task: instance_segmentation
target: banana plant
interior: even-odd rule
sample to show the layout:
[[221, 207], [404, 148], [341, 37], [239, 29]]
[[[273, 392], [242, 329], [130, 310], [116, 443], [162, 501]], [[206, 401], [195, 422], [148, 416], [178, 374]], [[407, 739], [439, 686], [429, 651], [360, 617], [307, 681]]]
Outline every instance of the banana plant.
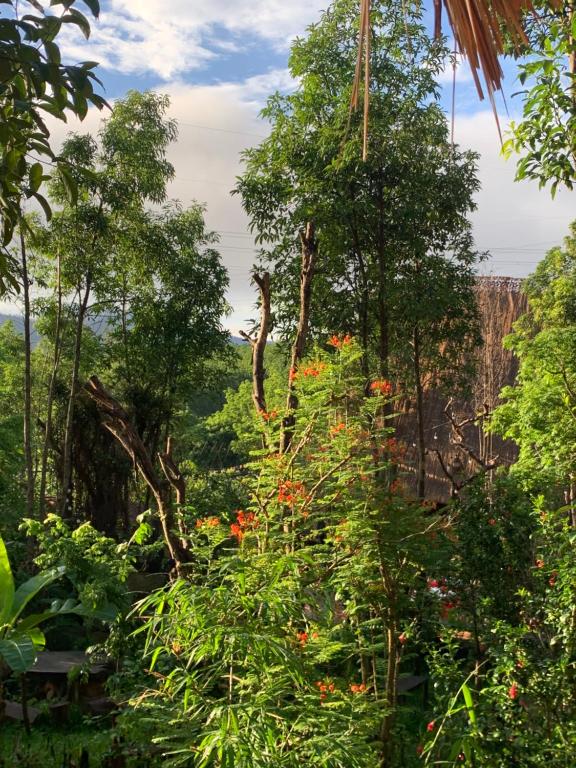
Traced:
[[2, 663], [14, 673], [22, 675], [34, 665], [38, 652], [45, 647], [45, 638], [40, 626], [53, 617], [67, 613], [86, 614], [86, 610], [82, 605], [71, 599], [53, 601], [49, 609], [24, 616], [26, 607], [44, 588], [64, 575], [65, 567], [57, 567], [41, 572], [15, 588], [13, 575], [4, 541], [0, 535], [0, 668]]

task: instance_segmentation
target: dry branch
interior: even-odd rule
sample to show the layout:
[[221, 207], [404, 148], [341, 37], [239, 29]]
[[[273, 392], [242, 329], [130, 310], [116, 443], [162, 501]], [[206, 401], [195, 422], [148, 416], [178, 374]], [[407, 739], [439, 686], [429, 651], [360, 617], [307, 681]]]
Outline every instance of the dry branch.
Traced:
[[[155, 499], [165, 542], [179, 576], [182, 572], [182, 564], [187, 560], [185, 548], [173, 531], [173, 520], [169, 500], [169, 485], [161, 480], [155, 470], [153, 462], [147, 449], [132, 424], [127, 413], [116, 399], [109, 394], [96, 376], [92, 376], [84, 386], [85, 391], [95, 403], [101, 415], [103, 424], [117, 440], [131, 459], [134, 467], [140, 474], [150, 489]], [[183, 479], [173, 463], [169, 443], [167, 451], [161, 459], [162, 466], [166, 467], [171, 476], [167, 475], [168, 483], [182, 487]]]
[[254, 274], [253, 279], [260, 291], [260, 324], [258, 333], [255, 339], [240, 330], [240, 335], [252, 346], [252, 379], [253, 389], [252, 398], [258, 413], [266, 413], [266, 404], [264, 386], [265, 371], [264, 364], [264, 356], [271, 323], [270, 273], [266, 272], [261, 275]]
[[286, 408], [286, 415], [283, 420], [280, 444], [280, 453], [288, 452], [292, 440], [295, 422], [295, 413], [298, 403], [295, 387], [295, 378], [298, 366], [304, 355], [309, 326], [311, 298], [312, 294], [312, 282], [315, 272], [317, 256], [317, 243], [315, 237], [315, 230], [313, 222], [308, 222], [304, 231], [300, 233], [302, 259], [300, 279], [300, 307], [299, 318], [295, 340], [292, 348]]

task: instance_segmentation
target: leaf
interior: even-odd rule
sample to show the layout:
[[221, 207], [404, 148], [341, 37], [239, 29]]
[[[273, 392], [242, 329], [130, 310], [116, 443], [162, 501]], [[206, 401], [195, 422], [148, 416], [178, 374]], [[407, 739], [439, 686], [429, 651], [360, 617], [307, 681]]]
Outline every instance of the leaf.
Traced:
[[465, 682], [462, 686], [462, 691], [463, 695], [466, 705], [468, 716], [471, 724], [474, 725], [476, 724], [476, 715], [473, 702], [472, 696], [468, 686]]
[[69, 168], [65, 165], [59, 163], [58, 168], [58, 172], [65, 190], [68, 200], [72, 206], [76, 205], [78, 197], [78, 188], [75, 180], [70, 172]]
[[36, 647], [31, 637], [25, 634], [23, 635], [14, 634], [0, 641], [0, 655], [13, 672], [20, 674], [25, 672], [32, 667], [36, 659]]
[[88, 39], [91, 31], [89, 22], [83, 14], [72, 8], [70, 8], [68, 14], [61, 17], [62, 22], [65, 23], [74, 24], [80, 28], [85, 38]]
[[28, 580], [17, 589], [14, 595], [13, 612], [12, 616], [14, 621], [20, 615], [28, 603], [44, 588], [56, 580], [62, 577], [66, 570], [64, 566], [60, 566], [40, 573]]
[[99, 0], [83, 0], [84, 3], [90, 10], [95, 17], [98, 18], [100, 14], [100, 7]]
[[30, 186], [33, 192], [37, 191], [41, 185], [43, 176], [43, 167], [41, 163], [37, 162], [32, 165], [29, 171], [29, 176]]
[[38, 202], [42, 208], [45, 214], [48, 221], [52, 218], [52, 211], [50, 206], [48, 202], [42, 195], [37, 192], [33, 193], [33, 195]]
[[0, 535], [0, 626], [9, 622], [12, 611], [14, 596], [14, 582], [5, 544]]

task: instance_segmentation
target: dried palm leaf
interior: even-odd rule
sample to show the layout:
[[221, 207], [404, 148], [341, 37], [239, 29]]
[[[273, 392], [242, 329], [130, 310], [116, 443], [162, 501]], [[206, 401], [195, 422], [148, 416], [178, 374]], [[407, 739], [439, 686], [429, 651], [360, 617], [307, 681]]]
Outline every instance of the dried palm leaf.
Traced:
[[[468, 60], [480, 99], [485, 98], [479, 74], [483, 77], [488, 96], [498, 120], [494, 102], [494, 93], [502, 88], [503, 74], [499, 59], [504, 51], [504, 36], [518, 49], [529, 42], [523, 27], [523, 18], [526, 12], [534, 12], [531, 0], [434, 0], [435, 20], [435, 36], [440, 36], [442, 28], [442, 10], [444, 6], [459, 50]], [[371, 0], [360, 0], [360, 40], [350, 110], [357, 109], [363, 63], [364, 65], [364, 134], [363, 157], [366, 158], [368, 142], [368, 112], [370, 68], [369, 64], [370, 10]], [[556, 10], [562, 5], [562, 0], [548, 0], [549, 5]]]

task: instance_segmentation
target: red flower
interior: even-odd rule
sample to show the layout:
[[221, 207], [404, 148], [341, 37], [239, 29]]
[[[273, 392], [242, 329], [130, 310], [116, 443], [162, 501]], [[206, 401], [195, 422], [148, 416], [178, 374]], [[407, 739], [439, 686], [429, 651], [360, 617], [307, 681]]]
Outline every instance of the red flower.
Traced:
[[427, 584], [429, 588], [437, 588], [439, 587], [439, 583], [438, 580], [434, 579], [429, 579]]
[[490, 518], [488, 521], [488, 524], [492, 526], [496, 525], [496, 520], [494, 518]]
[[428, 732], [433, 732], [435, 728], [435, 721], [430, 721], [427, 725], [426, 727]]
[[398, 640], [401, 645], [403, 645], [407, 642], [408, 638], [406, 634], [404, 632], [399, 635]]
[[291, 481], [287, 480], [279, 484], [278, 503], [292, 504], [299, 498], [305, 498], [306, 495], [304, 487], [302, 483], [297, 481]]
[[328, 341], [328, 345], [332, 346], [339, 349], [343, 346], [350, 344], [353, 338], [347, 333], [342, 339], [336, 335], [331, 336]]
[[508, 691], [508, 695], [511, 700], [515, 700], [517, 698], [518, 692], [518, 688], [517, 686], [514, 682], [510, 687]]
[[308, 633], [303, 631], [297, 633], [297, 638], [301, 646], [304, 647], [308, 641]]
[[375, 393], [385, 396], [390, 394], [392, 390], [392, 386], [390, 382], [386, 380], [374, 380], [370, 385], [370, 390]]
[[277, 411], [275, 410], [270, 411], [272, 412], [268, 412], [261, 410], [260, 414], [265, 421], [269, 421], [275, 419], [278, 415]]
[[422, 755], [424, 749], [422, 745], [420, 743], [416, 748], [416, 753], [418, 756]]
[[241, 541], [244, 535], [244, 533], [241, 528], [241, 526], [236, 523], [232, 523], [230, 526], [230, 531], [232, 536], [236, 538], [239, 542]]

